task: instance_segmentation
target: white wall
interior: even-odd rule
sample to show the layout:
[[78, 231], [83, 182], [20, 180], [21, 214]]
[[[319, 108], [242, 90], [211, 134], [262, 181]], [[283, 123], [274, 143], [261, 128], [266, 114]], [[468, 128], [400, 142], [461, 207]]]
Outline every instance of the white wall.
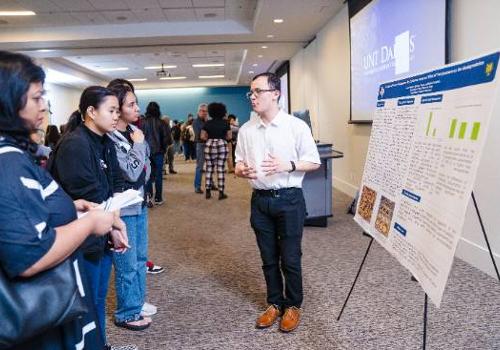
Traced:
[[69, 117], [78, 107], [80, 96], [83, 90], [78, 88], [72, 88], [56, 84], [46, 83], [44, 86], [47, 92], [47, 98], [50, 102], [51, 110], [52, 114], [48, 123], [49, 124], [54, 124], [58, 126], [66, 123]]
[[[306, 48], [297, 53], [291, 60], [290, 69], [291, 101], [292, 111], [308, 108], [311, 110], [314, 136], [321, 141], [333, 143], [335, 148], [344, 152], [344, 159], [334, 160], [334, 187], [352, 196], [358, 188], [361, 180], [371, 129], [369, 125], [348, 124], [350, 100], [350, 54], [347, 4], [317, 35], [315, 40]], [[450, 62], [457, 61], [500, 48], [500, 22], [497, 17], [500, 12], [500, 0], [450, 0]], [[496, 229], [500, 224], [500, 216], [495, 212], [500, 194], [500, 147], [493, 136], [488, 140], [476, 183], [475, 191], [490, 240], [500, 265], [500, 235]], [[474, 212], [469, 208], [467, 215], [463, 238], [458, 247], [457, 255], [477, 267], [493, 275], [491, 260], [485, 250], [485, 244]], [[500, 107], [496, 110], [490, 129], [494, 135], [500, 129]]]

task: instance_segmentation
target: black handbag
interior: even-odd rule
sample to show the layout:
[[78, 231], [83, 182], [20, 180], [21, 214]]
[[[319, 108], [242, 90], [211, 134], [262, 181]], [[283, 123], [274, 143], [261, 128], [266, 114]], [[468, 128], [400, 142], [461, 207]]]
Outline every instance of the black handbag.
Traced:
[[47, 330], [57, 327], [74, 319], [88, 312], [88, 308], [84, 296], [83, 287], [79, 273], [77, 260], [69, 258], [54, 268], [44, 271], [30, 278], [19, 278], [9, 279], [0, 267], [0, 349], [6, 349], [23, 342]]

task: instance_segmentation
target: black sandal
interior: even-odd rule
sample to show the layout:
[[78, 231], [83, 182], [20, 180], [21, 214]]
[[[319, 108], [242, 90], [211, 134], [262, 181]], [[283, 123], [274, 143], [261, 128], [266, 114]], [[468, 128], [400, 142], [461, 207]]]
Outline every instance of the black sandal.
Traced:
[[143, 325], [134, 325], [130, 323], [144, 320], [144, 317], [140, 316], [139, 319], [135, 320], [123, 321], [119, 322], [115, 320], [114, 323], [117, 327], [119, 327], [134, 331], [139, 331], [147, 329], [151, 324], [152, 323], [148, 323]]

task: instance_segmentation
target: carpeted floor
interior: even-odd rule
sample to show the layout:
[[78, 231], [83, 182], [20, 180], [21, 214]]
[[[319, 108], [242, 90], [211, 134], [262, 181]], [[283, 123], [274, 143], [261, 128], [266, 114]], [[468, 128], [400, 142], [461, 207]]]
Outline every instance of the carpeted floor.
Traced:
[[[350, 198], [334, 190], [334, 217], [330, 219], [328, 228], [305, 228], [303, 242], [303, 272], [305, 296], [302, 323], [296, 331], [290, 334], [279, 333], [277, 325], [265, 330], [254, 329], [255, 318], [265, 307], [265, 288], [260, 259], [253, 232], [249, 224], [249, 207], [250, 189], [246, 181], [228, 175], [226, 192], [230, 198], [221, 202], [214, 198], [208, 200], [193, 191], [194, 164], [177, 160], [176, 169], [180, 174], [165, 176], [164, 187], [166, 203], [150, 210], [149, 255], [154, 262], [166, 268], [166, 272], [158, 275], [148, 275], [148, 301], [159, 308], [158, 314], [153, 317], [154, 324], [144, 332], [133, 332], [115, 327], [112, 323], [112, 312], [114, 308], [114, 288], [109, 292], [108, 307], [108, 341], [114, 345], [132, 343], [144, 349], [421, 349], [424, 293], [403, 268], [376, 243], [372, 247], [357, 285], [340, 321], [336, 319], [364, 254], [369, 238], [362, 236], [361, 231], [350, 215], [345, 214]], [[456, 259], [444, 297], [441, 308], [429, 307], [427, 349], [500, 349], [500, 282]]]

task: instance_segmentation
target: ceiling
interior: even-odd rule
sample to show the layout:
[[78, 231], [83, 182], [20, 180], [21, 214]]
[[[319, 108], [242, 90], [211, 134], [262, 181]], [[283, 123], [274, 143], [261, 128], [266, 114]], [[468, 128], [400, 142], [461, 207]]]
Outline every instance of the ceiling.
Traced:
[[[114, 78], [141, 79], [133, 83], [139, 88], [164, 88], [173, 87], [247, 85], [252, 75], [274, 69], [281, 63], [289, 59], [315, 36], [317, 32], [343, 7], [343, 0], [105, 0], [0, 0], [0, 11], [13, 10], [28, 10], [36, 12], [36, 16], [10, 17], [0, 16], [0, 50], [11, 50], [23, 52], [37, 58], [45, 66], [62, 73], [59, 83], [79, 86], [108, 81]], [[156, 73], [163, 63], [167, 80], [160, 80]], [[218, 67], [192, 67], [197, 64], [218, 64]], [[74, 81], [66, 80], [65, 75], [79, 77]], [[277, 18], [283, 19], [283, 23], [277, 24], [272, 21]], [[156, 69], [144, 69], [153, 65]]]

